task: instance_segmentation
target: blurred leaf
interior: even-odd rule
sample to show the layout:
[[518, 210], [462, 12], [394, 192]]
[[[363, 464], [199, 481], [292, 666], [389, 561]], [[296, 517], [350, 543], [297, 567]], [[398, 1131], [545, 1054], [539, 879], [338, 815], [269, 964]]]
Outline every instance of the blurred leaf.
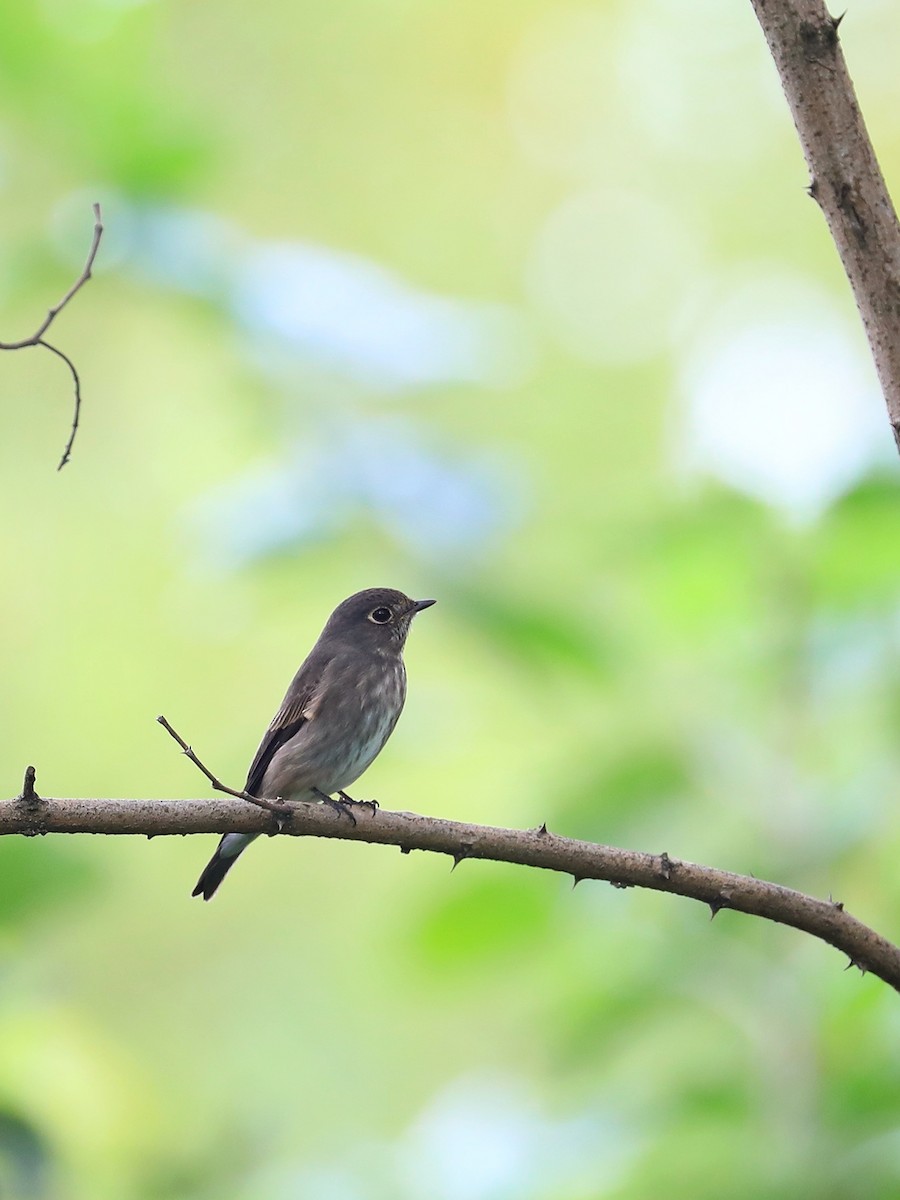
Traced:
[[897, 1048], [898, 1021], [895, 998], [873, 980], [866, 980], [837, 1003], [822, 1023], [822, 1050], [824, 1065], [822, 1097], [823, 1114], [826, 1121], [868, 1137], [895, 1129], [900, 1118], [900, 1096], [896, 1087], [896, 1073], [900, 1067], [900, 1053]]
[[799, 1200], [802, 1195], [812, 1200], [815, 1191], [797, 1192], [794, 1180], [781, 1189], [773, 1177], [775, 1173], [770, 1166], [771, 1158], [760, 1154], [765, 1130], [744, 1111], [742, 1120], [735, 1122], [727, 1109], [713, 1114], [681, 1113], [674, 1111], [659, 1129], [643, 1160], [625, 1188], [619, 1194], [623, 1200], [639, 1200], [665, 1194], [678, 1200], [720, 1200], [724, 1195], [732, 1200]]
[[0, 843], [0, 924], [13, 926], [40, 912], [60, 905], [89, 890], [96, 880], [96, 873], [80, 854], [76, 846], [68, 847], [45, 838], [4, 837]]
[[673, 801], [684, 797], [689, 790], [693, 776], [690, 765], [684, 753], [673, 746], [653, 742], [625, 750], [610, 762], [589, 766], [579, 782], [560, 787], [556, 816], [569, 836], [604, 842], [614, 841], [647, 811], [661, 811]]
[[900, 542], [900, 484], [893, 477], [872, 479], [853, 490], [831, 509], [814, 535], [813, 542], [816, 551], [811, 578], [815, 596], [826, 604], [849, 608], [871, 605], [891, 605], [895, 603], [900, 580], [900, 555], [896, 552]]
[[[547, 878], [537, 873], [533, 877], [521, 872], [514, 878], [483, 878], [476, 881], [459, 882], [447, 899], [425, 916], [415, 938], [417, 951], [430, 967], [480, 972], [489, 961], [500, 966], [505, 959], [543, 939], [552, 924], [552, 906], [553, 890]], [[465, 870], [467, 865], [464, 859], [458, 870]]]
[[709, 488], [691, 504], [668, 511], [627, 553], [636, 560], [636, 585], [639, 609], [648, 608], [668, 629], [693, 636], [706, 635], [722, 627], [752, 620], [773, 547], [780, 539], [770, 515], [764, 507], [722, 489]]
[[554, 1057], [560, 1068], [577, 1071], [586, 1065], [604, 1061], [610, 1037], [627, 1038], [631, 1029], [644, 1024], [672, 1001], [666, 989], [649, 987], [646, 972], [639, 972], [633, 980], [626, 980], [617, 975], [614, 986], [580, 986], [577, 992], [567, 995], [552, 1015]]
[[50, 1175], [52, 1160], [50, 1148], [39, 1131], [15, 1112], [0, 1109], [0, 1196], [14, 1200], [40, 1200], [51, 1195]]
[[152, 198], [163, 196], [170, 199], [198, 183], [214, 164], [214, 150], [209, 139], [190, 119], [189, 114], [157, 105], [148, 105], [143, 97], [135, 97], [111, 110], [104, 105], [98, 108], [97, 119], [91, 135], [98, 169], [123, 190], [137, 197]]
[[485, 636], [492, 649], [502, 651], [511, 656], [517, 664], [539, 673], [549, 672], [561, 675], [566, 669], [604, 680], [610, 672], [613, 649], [596, 626], [588, 630], [581, 619], [564, 609], [553, 609], [516, 598], [486, 592], [456, 591], [452, 598], [455, 609]]

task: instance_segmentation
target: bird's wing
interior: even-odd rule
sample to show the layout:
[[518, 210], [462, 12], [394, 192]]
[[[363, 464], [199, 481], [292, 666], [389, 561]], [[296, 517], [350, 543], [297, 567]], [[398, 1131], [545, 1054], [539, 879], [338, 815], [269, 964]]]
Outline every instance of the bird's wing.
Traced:
[[307, 663], [298, 672], [289, 688], [279, 709], [273, 718], [258, 748], [248, 773], [245, 790], [253, 796], [259, 796], [266, 771], [278, 749], [299, 732], [303, 726], [314, 719], [320, 700], [324, 682], [325, 670], [311, 671]]

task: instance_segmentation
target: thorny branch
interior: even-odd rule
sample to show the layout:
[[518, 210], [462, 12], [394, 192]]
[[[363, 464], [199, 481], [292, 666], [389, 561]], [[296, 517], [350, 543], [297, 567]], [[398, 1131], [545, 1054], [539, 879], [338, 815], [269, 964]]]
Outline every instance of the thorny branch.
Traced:
[[822, 0], [751, 0], [778, 71], [810, 173], [809, 193], [821, 208], [852, 289], [874, 359], [896, 444], [900, 451], [900, 226], [856, 98], [839, 40], [840, 17], [832, 18]]
[[[291, 836], [314, 836], [397, 846], [404, 855], [414, 850], [446, 854], [456, 863], [469, 859], [492, 860], [568, 874], [577, 883], [587, 879], [604, 880], [618, 887], [642, 887], [692, 898], [709, 906], [712, 916], [727, 908], [796, 928], [830, 944], [848, 956], [850, 965], [877, 976], [900, 992], [900, 949], [849, 913], [840, 902], [819, 899], [770, 882], [677, 859], [666, 853], [644, 853], [568, 838], [549, 832], [545, 825], [527, 831], [477, 825], [397, 811], [356, 809], [356, 824], [350, 824], [324, 804], [302, 803], [288, 806], [289, 818], [279, 822], [282, 832]], [[207, 833], [273, 833], [271, 814], [251, 805], [214, 800], [50, 799], [34, 795], [32, 773], [21, 796], [0, 804], [0, 834], [83, 833], [156, 836]]]
[[95, 223], [92, 240], [86, 261], [81, 273], [58, 303], [49, 309], [43, 320], [34, 333], [28, 337], [14, 342], [0, 342], [0, 351], [14, 351], [37, 346], [43, 347], [58, 357], [67, 365], [73, 381], [74, 393], [74, 411], [70, 433], [57, 468], [61, 470], [69, 460], [80, 420], [81, 400], [81, 388], [79, 375], [73, 362], [64, 352], [47, 341], [44, 336], [58, 315], [92, 276], [92, 270], [102, 237], [103, 227], [99, 202], [92, 205]]

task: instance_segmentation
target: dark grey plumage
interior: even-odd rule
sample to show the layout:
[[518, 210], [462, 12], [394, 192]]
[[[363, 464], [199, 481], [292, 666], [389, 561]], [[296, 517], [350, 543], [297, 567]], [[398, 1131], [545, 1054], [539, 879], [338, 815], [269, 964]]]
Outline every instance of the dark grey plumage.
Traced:
[[[341, 603], [331, 615], [313, 649], [298, 670], [255, 755], [244, 790], [259, 798], [309, 802], [345, 790], [364, 772], [385, 745], [401, 713], [406, 695], [406, 675], [402, 653], [413, 615], [435, 602], [431, 600], [415, 601], [393, 589], [376, 588], [359, 592]], [[225, 834], [191, 894], [209, 900], [237, 858], [257, 835]]]

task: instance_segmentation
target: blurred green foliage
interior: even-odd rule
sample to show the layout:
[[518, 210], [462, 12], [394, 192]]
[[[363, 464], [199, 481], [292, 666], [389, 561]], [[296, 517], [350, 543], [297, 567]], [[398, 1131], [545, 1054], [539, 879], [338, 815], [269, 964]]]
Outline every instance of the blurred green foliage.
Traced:
[[[90, 201], [102, 201], [108, 226], [95, 278], [53, 328], [81, 371], [85, 410], [71, 465], [55, 476], [72, 403], [63, 365], [37, 350], [2, 357], [0, 672], [2, 768], [11, 795], [30, 761], [46, 795], [203, 795], [204, 784], [153, 723], [164, 711], [223, 778], [238, 783], [283, 689], [335, 602], [359, 587], [386, 584], [439, 598], [409, 642], [410, 702], [393, 740], [358, 790], [388, 805], [492, 824], [529, 825], [704, 861], [834, 897], [891, 938], [900, 936], [896, 795], [900, 755], [900, 494], [894, 450], [853, 306], [806, 181], [789, 118], [748, 4], [554, 3], [189, 4], [108, 0], [7, 0], [0, 15], [0, 330], [23, 337], [76, 274], [90, 239]], [[596, 1200], [895, 1197], [900, 1187], [900, 1005], [887, 989], [797, 933], [669, 898], [481, 864], [277, 839], [256, 845], [209, 907], [187, 898], [213, 840], [55, 838], [0, 845], [0, 1196], [36, 1200]], [[889, 182], [900, 175], [896, 9], [875, 3], [842, 23], [842, 36]]]

